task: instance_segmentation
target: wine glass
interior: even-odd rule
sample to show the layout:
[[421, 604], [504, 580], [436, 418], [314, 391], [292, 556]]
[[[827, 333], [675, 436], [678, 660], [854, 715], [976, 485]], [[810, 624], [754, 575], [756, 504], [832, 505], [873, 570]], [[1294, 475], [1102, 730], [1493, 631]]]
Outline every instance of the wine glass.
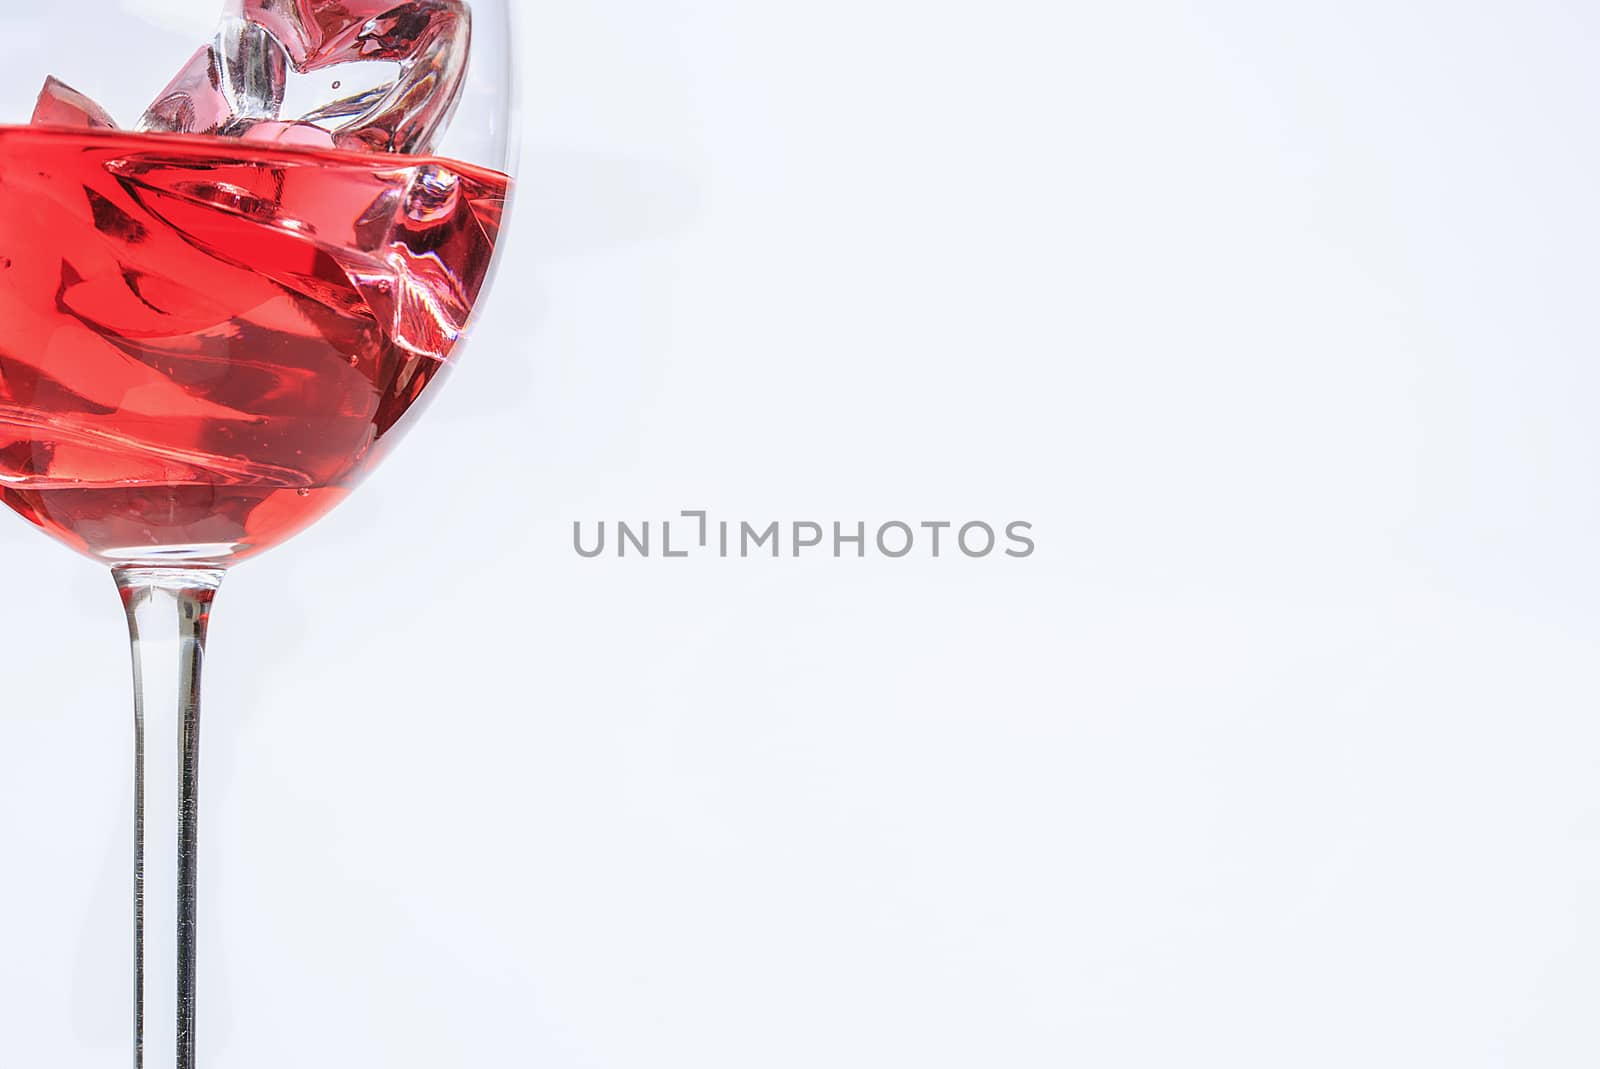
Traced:
[[515, 114], [509, 0], [76, 0], [9, 7], [0, 25], [0, 205], [0, 500], [46, 533], [112, 568], [129, 623], [136, 693], [135, 904], [137, 1067], [194, 1066], [199, 684], [211, 604], [227, 569], [301, 531], [340, 502], [409, 427], [456, 359], [494, 263], [509, 195]]

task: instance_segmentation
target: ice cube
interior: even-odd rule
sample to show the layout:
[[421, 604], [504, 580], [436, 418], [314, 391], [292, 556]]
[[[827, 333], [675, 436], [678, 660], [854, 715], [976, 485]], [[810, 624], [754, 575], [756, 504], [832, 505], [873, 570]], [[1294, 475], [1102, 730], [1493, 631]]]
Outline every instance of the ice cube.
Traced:
[[249, 141], [293, 145], [312, 148], [330, 149], [336, 147], [333, 135], [321, 127], [309, 122], [262, 121], [249, 126], [240, 136], [244, 140]]
[[278, 119], [286, 83], [287, 59], [282, 45], [266, 28], [235, 15], [226, 16], [213, 42], [197, 51], [141, 119], [139, 130], [220, 135], [240, 133], [254, 122]]
[[403, 61], [416, 53], [418, 40], [446, 23], [467, 19], [466, 4], [459, 0], [300, 0], [230, 0], [230, 11], [266, 29], [285, 47], [296, 70], [305, 73], [352, 61], [376, 59]]
[[221, 90], [215, 52], [209, 44], [198, 51], [145, 113], [137, 127], [142, 131], [207, 134], [219, 133], [232, 118], [232, 108]]
[[212, 47], [219, 57], [218, 70], [221, 76], [221, 90], [232, 106], [235, 120], [274, 120], [279, 118], [285, 93], [288, 59], [283, 44], [264, 25], [230, 14], [225, 15]]
[[373, 20], [355, 41], [353, 51], [366, 60], [399, 60], [401, 72], [386, 94], [377, 97], [368, 108], [334, 131], [336, 142], [340, 148], [420, 154], [433, 151], [454, 112], [464, 83], [470, 56], [471, 24], [466, 7], [455, 0], [440, 0], [404, 19], [392, 19], [388, 16]]
[[89, 98], [50, 75], [40, 93], [31, 119], [31, 123], [94, 129], [117, 129], [116, 123], [105, 110]]
[[[378, 152], [425, 153], [434, 148], [455, 108], [466, 75], [471, 43], [470, 12], [462, 0], [306, 0], [231, 0], [216, 40], [198, 52], [141, 120], [140, 129], [241, 136], [263, 123], [313, 124], [327, 131], [338, 148]], [[320, 105], [301, 115], [281, 114], [289, 73], [303, 77], [349, 64], [376, 62], [398, 66], [392, 81]], [[311, 134], [274, 125], [256, 138], [315, 142]]]
[[432, 149], [451, 116], [460, 93], [470, 53], [471, 33], [470, 12], [462, 0], [415, 0], [397, 5], [391, 0], [350, 0], [340, 3], [318, 3], [314, 0], [285, 5], [279, 0], [235, 0], [242, 3], [243, 16], [268, 29], [285, 48], [295, 72], [306, 75], [357, 62], [398, 63], [398, 75], [391, 83], [329, 103], [299, 118], [320, 123], [346, 118], [332, 130], [339, 148], [421, 154]]

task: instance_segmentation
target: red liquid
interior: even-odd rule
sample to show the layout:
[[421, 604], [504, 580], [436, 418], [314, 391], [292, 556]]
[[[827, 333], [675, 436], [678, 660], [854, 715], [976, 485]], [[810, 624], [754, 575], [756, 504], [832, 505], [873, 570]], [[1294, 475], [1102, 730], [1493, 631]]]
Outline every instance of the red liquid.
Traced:
[[447, 160], [290, 149], [231, 140], [0, 126], [0, 500], [75, 549], [112, 561], [236, 560], [282, 541], [331, 509], [378, 459], [443, 372], [487, 276], [507, 195], [506, 176]]

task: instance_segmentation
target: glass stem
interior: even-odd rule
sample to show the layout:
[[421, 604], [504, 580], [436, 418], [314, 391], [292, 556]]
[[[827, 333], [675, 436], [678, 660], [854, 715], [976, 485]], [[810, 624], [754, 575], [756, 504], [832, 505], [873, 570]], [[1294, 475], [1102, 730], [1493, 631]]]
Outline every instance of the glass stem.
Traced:
[[218, 569], [123, 567], [114, 571], [128, 619], [134, 672], [136, 733], [135, 831], [136, 1069], [194, 1069], [195, 1040], [198, 759], [201, 672], [211, 603], [224, 574]]

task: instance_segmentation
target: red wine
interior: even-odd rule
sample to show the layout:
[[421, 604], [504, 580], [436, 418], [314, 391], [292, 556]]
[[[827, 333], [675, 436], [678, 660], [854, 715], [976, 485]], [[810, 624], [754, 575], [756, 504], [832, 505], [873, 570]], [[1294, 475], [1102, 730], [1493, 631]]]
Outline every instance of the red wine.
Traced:
[[485, 283], [509, 192], [505, 175], [449, 160], [287, 147], [233, 139], [0, 126], [0, 500], [74, 549], [111, 561], [236, 560], [282, 541], [333, 508], [397, 437], [444, 371]]

